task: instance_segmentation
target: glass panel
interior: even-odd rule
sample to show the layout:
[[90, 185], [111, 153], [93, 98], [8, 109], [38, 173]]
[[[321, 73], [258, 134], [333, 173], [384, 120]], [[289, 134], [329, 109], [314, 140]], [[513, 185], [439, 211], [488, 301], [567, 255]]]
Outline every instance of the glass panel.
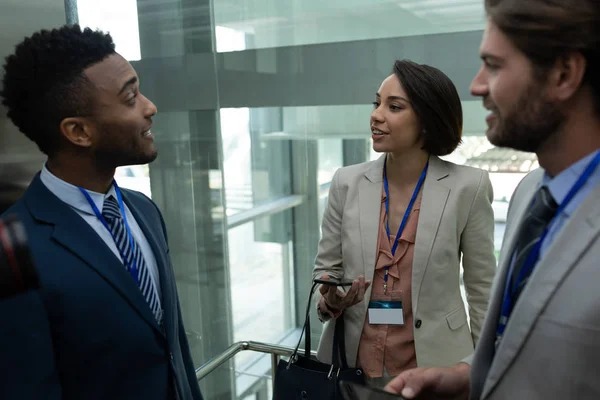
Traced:
[[344, 165], [343, 158], [343, 152], [342, 139], [319, 139], [318, 142], [319, 160], [318, 183], [320, 187], [329, 183], [330, 183], [336, 170]]
[[[215, 23], [219, 26], [236, 30], [245, 34], [248, 49], [312, 44], [442, 33], [482, 29], [484, 24], [484, 15], [483, 2], [479, 0], [330, 0], [326, 3], [316, 0], [257, 1], [228, 0], [214, 2], [214, 13]], [[227, 49], [222, 49], [217, 35], [217, 51], [232, 51]]]
[[149, 174], [149, 169], [148, 165], [138, 165], [132, 166], [120, 167], [116, 169], [115, 179], [120, 187], [138, 191], [143, 193], [148, 197], [152, 198], [151, 188]]
[[[537, 165], [532, 155], [494, 148], [485, 139], [484, 109], [469, 93], [469, 84], [479, 68], [478, 48], [485, 19], [481, 0], [271, 0], [177, 0], [160, 3], [152, 0], [78, 0], [80, 23], [111, 31], [117, 43], [117, 50], [130, 60], [140, 76], [142, 92], [156, 103], [159, 110], [153, 128], [160, 157], [149, 166], [120, 168], [116, 177], [120, 184], [150, 194], [164, 214], [186, 329], [197, 367], [241, 339], [293, 344], [302, 322], [330, 181], [337, 168], [378, 157], [370, 149], [369, 117], [375, 92], [399, 56], [435, 66], [448, 74], [458, 88], [464, 111], [464, 143], [448, 160], [489, 170], [495, 191], [496, 247], [500, 247], [507, 205], [512, 190], [525, 173]], [[203, 379], [202, 386], [206, 399], [252, 398], [270, 393], [249, 388], [263, 386], [271, 362], [243, 353], [230, 366]], [[322, 325], [314, 318], [313, 338], [316, 344]]]
[[[262, 218], [228, 230], [228, 235], [231, 282], [230, 288], [234, 335], [234, 341], [257, 341], [271, 343], [277, 343], [291, 331], [295, 326], [292, 310], [293, 267], [291, 255], [293, 247], [286, 229], [291, 218], [291, 212], [287, 211], [284, 213]], [[250, 353], [236, 357], [236, 367], [241, 367], [249, 361]]]
[[98, 0], [77, 0], [77, 7], [79, 22], [81, 25], [110, 32], [116, 44], [116, 51], [129, 60], [137, 60], [141, 59], [140, 39], [139, 35], [137, 2], [134, 0], [103, 0], [101, 7]]
[[[220, 397], [219, 400], [227, 400], [231, 399], [246, 400], [266, 400], [272, 398], [271, 360], [271, 355], [247, 350], [240, 352], [229, 361], [216, 369], [207, 377], [199, 382], [202, 390], [212, 375], [223, 379], [231, 376], [235, 377], [236, 386], [235, 391], [231, 393], [231, 397]], [[246, 363], [240, 368], [241, 359], [253, 361], [250, 363]]]
[[241, 211], [253, 208], [252, 193], [251, 143], [249, 128], [249, 109], [245, 108], [220, 109], [221, 137], [223, 149], [224, 167], [224, 178], [226, 183], [225, 196], [227, 208], [227, 215], [232, 215]]
[[[321, 221], [327, 205], [329, 190], [331, 181], [336, 170], [344, 165], [344, 156], [342, 139], [337, 139], [318, 139], [319, 165], [317, 182], [319, 186], [318, 196], [318, 210], [319, 220]], [[321, 236], [321, 232], [319, 229], [319, 236]]]

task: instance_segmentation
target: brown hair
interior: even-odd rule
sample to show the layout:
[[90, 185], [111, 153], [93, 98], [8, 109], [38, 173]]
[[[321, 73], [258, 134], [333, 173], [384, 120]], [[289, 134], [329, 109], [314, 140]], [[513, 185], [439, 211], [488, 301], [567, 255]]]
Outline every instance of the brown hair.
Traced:
[[525, 54], [533, 63], [537, 73], [543, 73], [560, 58], [572, 52], [579, 52], [586, 58], [587, 64], [584, 80], [584, 84], [590, 84], [595, 97], [597, 108], [600, 108], [600, 72], [596, 70], [600, 65], [600, 1], [596, 0], [485, 0], [485, 7], [487, 15], [521, 52]]
[[423, 149], [432, 154], [440, 156], [452, 153], [461, 142], [463, 120], [462, 107], [458, 93], [454, 84], [445, 74], [438, 69], [428, 65], [418, 64], [408, 60], [400, 60], [395, 62], [393, 72], [399, 80], [410, 101], [412, 107], [420, 123], [424, 142]]

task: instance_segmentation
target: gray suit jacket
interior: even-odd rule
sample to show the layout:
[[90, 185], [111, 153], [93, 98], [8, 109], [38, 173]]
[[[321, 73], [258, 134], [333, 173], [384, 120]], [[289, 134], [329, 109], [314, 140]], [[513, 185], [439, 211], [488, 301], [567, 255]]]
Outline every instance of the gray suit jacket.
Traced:
[[567, 222], [535, 269], [513, 310], [510, 321], [494, 358], [494, 346], [496, 330], [511, 253], [515, 243], [515, 236], [527, 208], [543, 176], [543, 170], [536, 170], [523, 179], [513, 195], [507, 221], [507, 226], [497, 274], [492, 291], [488, 313], [472, 364], [471, 381], [471, 399], [600, 399], [600, 381], [598, 375], [600, 364], [600, 186], [593, 190]]
[[[412, 310], [415, 321], [421, 320], [421, 324], [413, 329], [418, 366], [443, 366], [452, 365], [472, 353], [482, 325], [496, 266], [493, 248], [494, 219], [491, 204], [493, 196], [488, 174], [483, 170], [453, 164], [431, 155], [428, 173], [423, 186], [421, 207], [414, 250], [412, 277]], [[372, 279], [376, 262], [384, 160], [383, 156], [378, 160], [342, 168], [337, 171], [332, 181], [327, 208], [323, 217], [322, 235], [313, 273], [314, 278], [326, 274], [339, 279], [353, 279], [362, 274], [368, 279]], [[366, 300], [345, 311], [346, 347], [349, 364], [355, 365], [359, 342], [364, 324], [371, 292], [370, 287], [365, 296]], [[334, 324], [327, 322], [318, 349], [318, 358], [329, 363], [331, 358]], [[460, 290], [459, 271], [461, 252], [464, 269], [464, 280], [467, 294], [470, 318], [470, 330]]]

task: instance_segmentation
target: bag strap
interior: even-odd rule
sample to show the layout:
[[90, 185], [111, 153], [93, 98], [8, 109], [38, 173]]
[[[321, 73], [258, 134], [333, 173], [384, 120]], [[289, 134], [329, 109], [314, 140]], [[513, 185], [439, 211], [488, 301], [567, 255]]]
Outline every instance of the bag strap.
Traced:
[[[338, 365], [338, 359], [341, 363], [340, 367], [347, 370], [348, 366], [347, 357], [345, 349], [345, 316], [343, 311], [342, 314], [336, 319], [335, 323], [333, 343], [332, 354], [332, 365]], [[290, 359], [292, 363], [296, 361], [298, 357], [298, 351], [304, 334], [305, 337], [305, 349], [304, 354], [306, 358], [310, 358], [311, 354], [311, 339], [310, 316], [310, 312], [313, 296], [318, 283], [314, 282], [311, 288], [307, 304], [305, 316], [305, 321], [298, 342]]]
[[341, 362], [340, 369], [348, 369], [348, 365], [346, 352], [345, 345], [345, 316], [343, 311], [342, 314], [337, 318], [335, 323], [333, 343], [332, 350], [332, 364], [337, 364], [338, 360]]
[[314, 282], [312, 286], [309, 296], [306, 309], [305, 317], [305, 321], [298, 342], [290, 359], [292, 363], [296, 361], [298, 357], [298, 352], [302, 339], [303, 335], [305, 335], [305, 357], [309, 358], [311, 354], [311, 346], [310, 315], [310, 311], [312, 300], [313, 295], [318, 283]]

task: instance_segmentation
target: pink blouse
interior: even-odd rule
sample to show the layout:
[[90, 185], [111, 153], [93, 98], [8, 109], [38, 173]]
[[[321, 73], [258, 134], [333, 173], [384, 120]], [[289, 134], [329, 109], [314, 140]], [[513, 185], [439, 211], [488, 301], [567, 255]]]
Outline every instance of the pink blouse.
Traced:
[[[358, 363], [369, 378], [378, 378], [383, 376], [384, 366], [390, 376], [398, 375], [403, 371], [417, 366], [414, 342], [411, 291], [413, 253], [421, 202], [421, 193], [416, 200], [404, 230], [401, 235], [395, 254], [392, 258], [391, 250], [395, 239], [395, 233], [388, 239], [385, 227], [386, 218], [385, 203], [386, 196], [383, 190], [380, 213], [379, 230], [377, 246], [378, 252], [372, 284], [371, 300], [401, 301], [404, 315], [404, 325], [370, 325], [367, 313], [360, 340], [358, 352]], [[387, 294], [383, 292], [385, 266], [390, 266], [389, 271]]]

